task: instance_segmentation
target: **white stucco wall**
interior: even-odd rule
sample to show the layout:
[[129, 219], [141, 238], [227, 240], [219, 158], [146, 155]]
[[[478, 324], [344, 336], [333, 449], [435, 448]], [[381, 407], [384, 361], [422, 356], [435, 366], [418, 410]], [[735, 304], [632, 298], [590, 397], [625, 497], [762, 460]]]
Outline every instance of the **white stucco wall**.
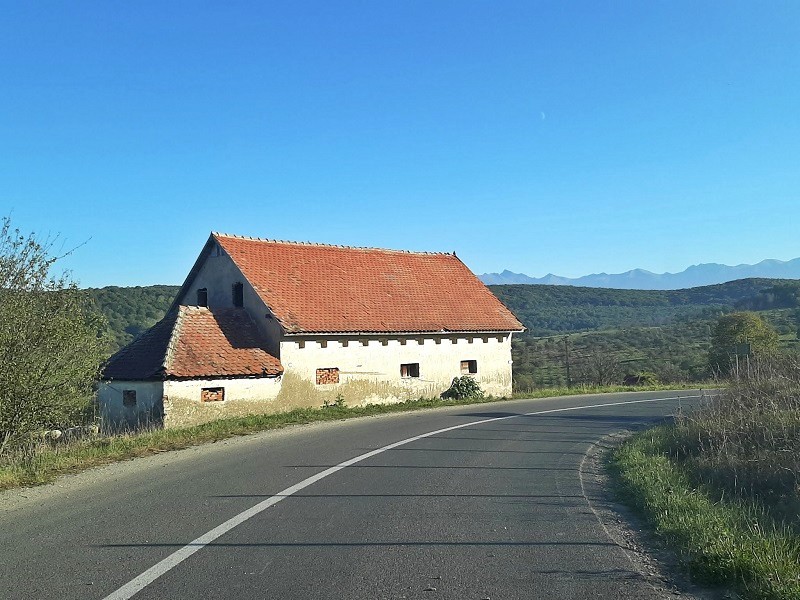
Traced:
[[[101, 424], [104, 429], [109, 430], [146, 425], [150, 423], [159, 423], [162, 413], [163, 382], [157, 381], [115, 381], [111, 382], [99, 382], [97, 392], [97, 398], [101, 419]], [[123, 390], [132, 390], [136, 392], [136, 405], [128, 407], [123, 405]]]
[[[438, 335], [390, 337], [331, 337], [327, 339], [286, 337], [281, 341], [280, 355], [285, 371], [284, 380], [289, 381], [298, 378], [313, 385], [314, 389], [320, 396], [342, 394], [349, 405], [373, 402], [401, 401], [421, 397], [437, 396], [448, 388], [453, 378], [461, 375], [461, 361], [477, 360], [478, 373], [472, 375], [487, 394], [502, 396], [511, 395], [511, 337], [508, 333], [491, 335]], [[340, 384], [316, 385], [316, 369], [333, 367], [339, 368]], [[419, 378], [401, 377], [401, 366], [405, 363], [419, 363]]]
[[[281, 377], [258, 377], [260, 378], [203, 379], [164, 382], [164, 425], [170, 427], [198, 424], [220, 418], [275, 412], [275, 401], [281, 389]], [[225, 400], [216, 402], [201, 402], [202, 388], [223, 388]]]
[[217, 244], [204, 261], [190, 285], [178, 300], [179, 304], [193, 306], [197, 305], [197, 290], [204, 288], [208, 291], [208, 308], [233, 308], [233, 284], [243, 283], [243, 305], [267, 341], [267, 351], [277, 357], [279, 350], [279, 340], [282, 334], [280, 325], [233, 261]]
[[[99, 382], [97, 392], [97, 400], [104, 429], [113, 430], [150, 424], [160, 424], [162, 420], [165, 427], [187, 426], [210, 421], [219, 418], [269, 413], [276, 411], [275, 402], [281, 388], [281, 377], [261, 378], [207, 379], [159, 382], [125, 381]], [[226, 400], [218, 402], [201, 402], [202, 388], [224, 388]], [[136, 390], [136, 406], [128, 407], [123, 405], [123, 390]]]

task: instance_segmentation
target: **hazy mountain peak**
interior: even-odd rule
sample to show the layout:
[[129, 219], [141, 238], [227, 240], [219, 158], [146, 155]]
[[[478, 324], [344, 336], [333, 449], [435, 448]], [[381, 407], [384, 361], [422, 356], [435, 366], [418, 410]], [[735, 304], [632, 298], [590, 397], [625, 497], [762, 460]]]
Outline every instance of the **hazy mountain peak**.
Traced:
[[515, 273], [506, 269], [501, 273], [488, 273], [478, 276], [485, 284], [540, 284], [627, 289], [678, 289], [717, 284], [744, 278], [755, 278], [800, 279], [800, 257], [787, 261], [772, 259], [766, 259], [754, 265], [744, 264], [733, 266], [716, 263], [703, 263], [690, 266], [682, 272], [657, 274], [647, 270], [639, 268], [618, 274], [598, 273], [575, 278], [563, 277], [550, 273], [540, 278], [531, 277], [522, 273]]

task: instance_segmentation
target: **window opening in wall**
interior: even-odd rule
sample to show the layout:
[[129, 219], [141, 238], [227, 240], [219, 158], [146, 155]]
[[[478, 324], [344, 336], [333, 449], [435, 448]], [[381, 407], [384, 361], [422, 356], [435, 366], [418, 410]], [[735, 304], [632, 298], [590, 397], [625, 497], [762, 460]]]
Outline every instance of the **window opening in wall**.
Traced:
[[477, 360], [462, 360], [460, 364], [462, 376], [464, 374], [475, 374], [478, 372], [477, 367]]
[[208, 293], [207, 288], [201, 288], [197, 290], [197, 306], [204, 307], [208, 307]]
[[224, 387], [215, 387], [211, 388], [201, 388], [201, 402], [209, 402], [224, 401]]
[[232, 287], [232, 299], [234, 307], [243, 307], [243, 284], [240, 282], [235, 282]]
[[137, 405], [136, 390], [123, 390], [123, 394], [122, 398], [123, 402], [123, 406], [127, 407], [131, 407]]
[[401, 377], [406, 378], [418, 378], [420, 375], [419, 363], [407, 363], [405, 364], [401, 364]]
[[320, 368], [316, 370], [316, 381], [317, 385], [335, 384], [339, 383], [339, 368]]

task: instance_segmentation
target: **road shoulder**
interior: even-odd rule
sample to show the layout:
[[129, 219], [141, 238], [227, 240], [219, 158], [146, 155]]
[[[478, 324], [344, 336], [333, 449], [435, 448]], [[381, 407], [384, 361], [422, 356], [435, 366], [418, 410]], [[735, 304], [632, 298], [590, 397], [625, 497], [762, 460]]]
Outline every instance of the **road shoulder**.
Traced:
[[605, 456], [631, 435], [633, 431], [621, 431], [604, 437], [589, 448], [580, 466], [580, 474], [583, 493], [590, 508], [611, 540], [622, 549], [634, 567], [652, 587], [666, 598], [677, 598], [703, 600], [729, 600], [737, 596], [729, 590], [703, 587], [693, 583], [676, 554], [664, 545], [637, 514], [620, 502], [614, 495], [611, 481], [604, 464]]

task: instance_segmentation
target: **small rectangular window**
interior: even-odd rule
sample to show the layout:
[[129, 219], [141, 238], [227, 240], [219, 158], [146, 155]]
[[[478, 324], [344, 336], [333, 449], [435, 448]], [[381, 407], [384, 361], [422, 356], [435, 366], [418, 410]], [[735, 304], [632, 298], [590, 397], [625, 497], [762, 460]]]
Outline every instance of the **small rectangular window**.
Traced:
[[316, 381], [317, 385], [335, 384], [339, 383], [339, 368], [320, 368], [316, 370]]
[[212, 388], [201, 388], [201, 402], [211, 402], [224, 401], [224, 387], [216, 387]]
[[134, 407], [137, 403], [136, 394], [136, 390], [123, 390], [123, 406], [128, 407]]
[[239, 282], [233, 284], [232, 288], [233, 304], [234, 307], [243, 307], [243, 284]]
[[461, 371], [462, 375], [465, 374], [477, 374], [477, 360], [462, 360], [460, 364]]
[[401, 364], [401, 377], [406, 378], [417, 378], [420, 376], [420, 372], [419, 363], [409, 363], [405, 364]]
[[207, 288], [201, 288], [197, 290], [197, 306], [204, 307], [208, 307], [208, 293]]

